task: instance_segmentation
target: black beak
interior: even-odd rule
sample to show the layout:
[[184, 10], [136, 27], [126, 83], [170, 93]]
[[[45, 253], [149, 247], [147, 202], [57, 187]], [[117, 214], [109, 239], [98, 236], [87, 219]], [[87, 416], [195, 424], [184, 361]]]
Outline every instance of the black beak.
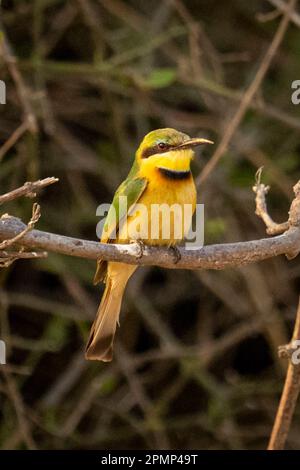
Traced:
[[176, 149], [182, 149], [195, 147], [200, 145], [209, 144], [214, 144], [214, 142], [210, 140], [202, 138], [193, 138], [189, 140], [188, 140], [181, 144], [176, 147]]

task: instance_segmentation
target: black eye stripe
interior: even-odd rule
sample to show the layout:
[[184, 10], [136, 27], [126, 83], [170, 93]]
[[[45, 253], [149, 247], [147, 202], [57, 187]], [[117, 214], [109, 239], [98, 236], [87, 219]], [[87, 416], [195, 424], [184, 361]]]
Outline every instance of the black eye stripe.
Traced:
[[165, 144], [164, 143], [164, 148], [160, 148], [159, 144], [156, 145], [145, 149], [142, 154], [142, 158], [147, 158], [153, 155], [168, 152], [172, 146], [173, 145]]

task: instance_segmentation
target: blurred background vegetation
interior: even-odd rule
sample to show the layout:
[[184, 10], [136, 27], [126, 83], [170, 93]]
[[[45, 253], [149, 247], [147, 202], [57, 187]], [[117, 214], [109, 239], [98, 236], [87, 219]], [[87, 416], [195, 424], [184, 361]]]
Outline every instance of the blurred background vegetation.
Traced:
[[[292, 330], [299, 292], [299, 260], [288, 261], [282, 257], [247, 267], [217, 272], [169, 270], [142, 268], [132, 277], [125, 296], [113, 363], [109, 364], [85, 362], [83, 350], [102, 290], [92, 285], [95, 262], [52, 254], [46, 259], [18, 262], [0, 272], [0, 337], [8, 344], [8, 365], [1, 377], [0, 442], [1, 448], [82, 449], [194, 448], [211, 449], [255, 449], [266, 448], [283, 382], [286, 364], [277, 357], [277, 346], [287, 342]], [[172, 126], [193, 136], [203, 136], [218, 142], [273, 37], [280, 19], [270, 1], [209, 0], [173, 1], [109, 0], [2, 0], [2, 36], [16, 56], [19, 73], [26, 86], [24, 94], [12, 76], [9, 59], [2, 54], [0, 72], [7, 85], [7, 104], [0, 107], [0, 137], [3, 144], [19, 129], [19, 135], [0, 157], [0, 177], [1, 193], [45, 176], [59, 176], [60, 182], [44, 190], [38, 199], [43, 210], [38, 229], [95, 240], [97, 204], [110, 201], [116, 188], [128, 173], [138, 141], [151, 129]], [[291, 103], [291, 82], [300, 78], [300, 30], [292, 23], [258, 93], [219, 165], [199, 189], [199, 202], [205, 203], [206, 225], [206, 244], [255, 239], [266, 236], [264, 226], [254, 213], [254, 196], [251, 189], [257, 168], [264, 166], [264, 181], [273, 186], [268, 202], [274, 220], [285, 221], [292, 196], [292, 187], [300, 177], [299, 108]], [[27, 221], [30, 217], [32, 201], [24, 198], [0, 208]], [[287, 448], [300, 448], [299, 418], [300, 410], [298, 405]], [[207, 147], [193, 167], [197, 176], [214, 150]], [[25, 109], [37, 124], [37, 131], [21, 127]]]

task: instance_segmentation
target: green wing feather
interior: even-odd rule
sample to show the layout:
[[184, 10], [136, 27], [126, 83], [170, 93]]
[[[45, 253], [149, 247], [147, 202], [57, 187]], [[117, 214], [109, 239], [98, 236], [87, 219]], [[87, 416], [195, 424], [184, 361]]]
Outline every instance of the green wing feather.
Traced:
[[[124, 182], [120, 185], [115, 194], [110, 208], [107, 215], [104, 226], [103, 234], [101, 238], [101, 243], [109, 243], [111, 240], [111, 236], [114, 235], [114, 239], [118, 231], [119, 221], [122, 222], [127, 215], [128, 210], [135, 204], [137, 203], [140, 197], [144, 191], [147, 185], [147, 180], [143, 178], [139, 178], [138, 176], [133, 177], [131, 171], [130, 173]], [[127, 205], [120, 204], [120, 197], [127, 197]]]
[[[147, 186], [147, 180], [144, 178], [138, 177], [138, 167], [136, 162], [135, 162], [128, 176], [119, 187], [116, 192], [106, 218], [101, 239], [101, 243], [111, 243], [113, 240], [112, 236], [117, 234], [119, 226], [119, 221], [122, 222], [127, 216], [128, 211], [133, 205], [137, 203]], [[105, 278], [107, 265], [107, 262], [99, 260], [97, 264], [97, 268], [94, 279], [94, 283], [96, 284]], [[127, 197], [127, 205], [120, 204], [120, 196]]]

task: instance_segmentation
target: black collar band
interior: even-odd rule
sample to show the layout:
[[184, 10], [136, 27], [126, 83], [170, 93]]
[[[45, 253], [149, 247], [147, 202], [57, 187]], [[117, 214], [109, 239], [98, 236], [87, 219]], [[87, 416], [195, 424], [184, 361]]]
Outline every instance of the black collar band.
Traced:
[[162, 167], [158, 167], [159, 172], [164, 176], [169, 179], [176, 180], [182, 180], [189, 179], [191, 176], [191, 171], [189, 170], [181, 171], [177, 170], [173, 170]]

